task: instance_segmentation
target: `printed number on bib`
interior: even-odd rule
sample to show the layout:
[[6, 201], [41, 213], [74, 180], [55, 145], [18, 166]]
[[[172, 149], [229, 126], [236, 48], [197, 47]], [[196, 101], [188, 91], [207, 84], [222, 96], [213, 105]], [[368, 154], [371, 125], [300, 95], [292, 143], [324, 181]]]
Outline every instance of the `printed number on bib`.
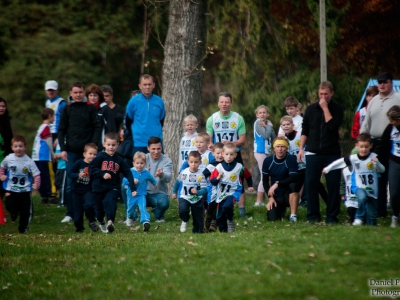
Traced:
[[187, 187], [189, 186], [185, 186], [183, 187], [184, 193], [186, 196], [189, 195], [194, 195], [191, 193], [191, 189], [194, 188], [197, 190], [200, 190], [201, 187], [199, 186], [193, 186]]
[[188, 158], [188, 151], [181, 151], [181, 157], [183, 161], [187, 160]]
[[359, 175], [362, 182], [362, 184], [367, 185], [372, 185], [374, 182], [374, 178], [372, 174], [367, 174], [369, 175], [362, 174], [364, 175]]
[[26, 179], [27, 178], [23, 177], [19, 179], [18, 177], [13, 177], [12, 180], [13, 184], [15, 185], [19, 183], [19, 185], [24, 186], [25, 184]]
[[218, 133], [216, 134], [219, 142], [221, 142], [223, 140], [227, 140], [231, 142], [233, 141], [234, 133], [226, 133], [220, 134], [222, 133]]

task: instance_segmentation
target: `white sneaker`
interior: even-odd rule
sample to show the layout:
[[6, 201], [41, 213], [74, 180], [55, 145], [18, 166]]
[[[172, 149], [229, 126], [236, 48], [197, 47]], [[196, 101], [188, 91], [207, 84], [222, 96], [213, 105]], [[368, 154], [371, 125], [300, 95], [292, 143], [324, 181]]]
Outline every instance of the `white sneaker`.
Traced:
[[127, 218], [126, 221], [126, 226], [131, 227], [133, 223], [133, 219]]
[[290, 217], [290, 222], [296, 223], [297, 221], [297, 215], [294, 215]]
[[102, 232], [104, 233], [108, 233], [107, 226], [105, 223], [104, 224], [100, 224], [99, 226]]
[[359, 219], [355, 219], [353, 223], [351, 224], [354, 226], [361, 226], [363, 223], [363, 221]]
[[149, 222], [145, 222], [144, 224], [143, 222], [143, 231], [147, 233], [149, 231], [150, 227], [150, 223]]
[[187, 231], [187, 222], [182, 221], [180, 228], [180, 232], [184, 233], [185, 232]]
[[227, 223], [227, 227], [228, 227], [227, 231], [228, 233], [236, 231], [235, 230], [235, 224], [234, 220], [230, 221], [228, 219]]
[[114, 228], [115, 230], [114, 225], [113, 223], [110, 219], [107, 224], [107, 228], [106, 226], [108, 233], [112, 233], [114, 230]]
[[72, 222], [74, 220], [69, 216], [65, 216], [62, 220], [61, 222], [64, 223]]
[[254, 207], [263, 207], [266, 205], [262, 202], [255, 202]]
[[397, 218], [394, 216], [392, 216], [391, 223], [390, 227], [393, 228], [399, 227], [398, 226], [398, 218]]

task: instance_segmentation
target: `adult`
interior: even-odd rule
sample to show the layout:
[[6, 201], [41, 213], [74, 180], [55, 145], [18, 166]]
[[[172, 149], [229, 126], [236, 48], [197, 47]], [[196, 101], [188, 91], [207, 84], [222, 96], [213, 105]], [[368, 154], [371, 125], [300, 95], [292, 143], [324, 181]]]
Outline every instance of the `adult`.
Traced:
[[146, 74], [140, 77], [139, 84], [140, 93], [129, 100], [126, 110], [126, 127], [131, 128], [131, 132], [133, 135], [133, 150], [132, 155], [138, 151], [148, 153], [148, 141], [150, 137], [158, 137], [163, 140], [162, 128], [163, 126], [165, 115], [165, 109], [163, 99], [153, 93], [155, 86], [154, 78], [150, 75]]
[[[68, 175], [74, 163], [78, 160], [83, 158], [83, 153], [85, 145], [92, 142], [97, 145], [101, 144], [101, 126], [98, 118], [98, 114], [94, 105], [87, 105], [87, 99], [85, 96], [84, 84], [77, 82], [70, 87], [70, 95], [68, 99], [68, 106], [63, 109], [59, 125], [58, 136], [60, 143], [61, 151], [61, 158], [66, 161], [66, 171]], [[62, 222], [69, 222], [73, 220], [73, 212], [72, 193], [71, 188], [72, 180], [68, 176], [66, 184], [66, 199], [67, 213]]]
[[[305, 187], [308, 193], [307, 206], [307, 218], [310, 223], [321, 221], [318, 190], [316, 183], [320, 181], [323, 168], [340, 158], [341, 152], [339, 141], [339, 129], [342, 123], [343, 117], [343, 110], [341, 106], [333, 101], [334, 90], [331, 82], [325, 81], [320, 84], [318, 92], [319, 99], [320, 100], [308, 106], [303, 117], [302, 130], [298, 159], [299, 163], [306, 154], [306, 168]], [[326, 174], [326, 181], [328, 192], [326, 214], [326, 224], [333, 224], [338, 222], [338, 215], [340, 211], [340, 186], [341, 170], [336, 170]], [[306, 153], [304, 150], [306, 144]]]
[[[7, 103], [4, 98], [0, 97], [0, 164], [8, 154], [12, 153], [11, 145], [11, 141], [13, 137], [13, 133], [11, 125], [11, 117], [9, 116], [9, 112], [7, 107]], [[3, 197], [6, 189], [3, 188], [3, 184], [0, 184], [0, 196]]]
[[286, 138], [282, 137], [277, 137], [273, 142], [274, 155], [266, 157], [263, 163], [262, 169], [262, 173], [264, 190], [267, 191], [268, 198], [267, 209], [267, 220], [272, 221], [280, 220], [285, 216], [286, 207], [290, 207], [290, 222], [297, 222], [297, 211], [299, 200], [299, 194], [296, 185], [298, 178], [298, 165], [296, 156], [288, 153], [289, 144]]
[[[231, 110], [232, 102], [232, 94], [228, 92], [222, 92], [219, 94], [218, 105], [219, 110], [209, 117], [206, 124], [206, 132], [210, 135], [211, 141], [209, 148], [212, 150], [213, 143], [220, 142], [224, 144], [229, 143], [234, 143], [237, 147], [237, 154], [236, 161], [244, 165], [240, 150], [245, 143], [246, 137], [246, 130], [243, 117]], [[245, 196], [244, 191], [238, 203], [241, 218], [246, 216], [245, 209]]]
[[105, 133], [113, 132], [119, 135], [119, 131], [125, 115], [125, 111], [123, 107], [114, 103], [113, 100], [113, 88], [109, 85], [103, 85], [99, 88], [102, 90], [105, 102], [107, 105], [107, 109], [104, 110], [103, 116], [105, 128]]
[[165, 211], [169, 208], [168, 185], [172, 178], [172, 160], [166, 156], [162, 154], [162, 140], [158, 137], [151, 137], [148, 141], [148, 152], [146, 155], [146, 167], [157, 180], [157, 184], [156, 188], [150, 183], [148, 183], [146, 199], [146, 206], [151, 207], [157, 222], [165, 222], [165, 217], [164, 219]]
[[62, 111], [67, 104], [67, 102], [63, 98], [59, 96], [59, 87], [57, 81], [53, 80], [48, 80], [50, 81], [46, 81], [44, 89], [46, 93], [47, 98], [45, 103], [45, 107], [50, 108], [54, 111], [54, 121], [50, 125], [50, 130], [52, 135], [53, 141], [53, 146], [55, 149], [58, 142], [58, 129]]
[[[393, 90], [393, 78], [391, 74], [387, 72], [383, 72], [377, 76], [379, 94], [374, 97], [369, 104], [365, 119], [361, 128], [361, 132], [365, 132], [370, 133], [373, 139], [374, 149], [380, 144], [383, 132], [389, 123], [387, 116], [387, 113], [392, 106], [396, 105], [400, 105], [400, 94]], [[387, 193], [388, 171], [385, 171], [378, 180], [378, 217], [387, 217]], [[388, 169], [388, 156], [383, 157], [379, 156], [379, 161]]]
[[108, 108], [108, 107], [104, 99], [104, 96], [102, 91], [99, 86], [95, 84], [91, 84], [86, 90], [85, 94], [88, 101], [86, 103], [89, 105], [93, 105], [96, 109], [98, 114], [98, 118], [101, 128], [101, 137], [100, 142], [101, 143], [97, 144], [98, 150], [100, 152], [103, 148], [102, 141], [103, 143], [105, 132], [105, 125], [104, 116], [105, 112]]
[[11, 120], [7, 106], [7, 102], [4, 98], [0, 97], [0, 163], [8, 154], [12, 153], [11, 146], [11, 141], [13, 137], [13, 133], [10, 120]]

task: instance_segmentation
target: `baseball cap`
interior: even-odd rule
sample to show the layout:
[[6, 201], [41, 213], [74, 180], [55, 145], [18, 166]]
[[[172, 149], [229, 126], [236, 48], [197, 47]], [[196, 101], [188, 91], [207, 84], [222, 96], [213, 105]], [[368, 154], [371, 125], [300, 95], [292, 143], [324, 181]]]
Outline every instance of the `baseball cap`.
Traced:
[[384, 73], [380, 73], [377, 78], [378, 83], [380, 81], [382, 81], [393, 80], [393, 76], [390, 73], [386, 72], [382, 72]]
[[46, 82], [45, 85], [45, 90], [58, 90], [58, 83], [54, 80], [50, 80]]

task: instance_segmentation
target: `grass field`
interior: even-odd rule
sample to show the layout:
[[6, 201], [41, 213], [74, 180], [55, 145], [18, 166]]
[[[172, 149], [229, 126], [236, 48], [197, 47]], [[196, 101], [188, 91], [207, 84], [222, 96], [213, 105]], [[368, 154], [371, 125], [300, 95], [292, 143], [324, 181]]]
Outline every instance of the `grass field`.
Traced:
[[[180, 221], [177, 214], [176, 206], [173, 201], [166, 217], [167, 222], [159, 224], [153, 222], [149, 233], [145, 235], [136, 223], [131, 229], [122, 224], [123, 207], [119, 204], [116, 231], [112, 234], [92, 233], [87, 225], [85, 233], [76, 234], [72, 223], [67, 224], [59, 223], [65, 213], [65, 208], [37, 203], [39, 199], [35, 197], [35, 215], [30, 226], [30, 232], [26, 235], [18, 234], [17, 223], [0, 224], [0, 299], [213, 299], [369, 299], [372, 287], [368, 286], [370, 279], [394, 279], [400, 277], [398, 264], [400, 239], [399, 229], [389, 228], [389, 219], [379, 219], [379, 227], [352, 227], [345, 224], [346, 216], [344, 206], [340, 217], [344, 224], [332, 226], [322, 224], [310, 225], [305, 222], [305, 208], [299, 208], [300, 221], [296, 224], [285, 222], [267, 223], [264, 208], [253, 208], [254, 199], [247, 201], [249, 220], [237, 219], [238, 226], [236, 232], [228, 234], [219, 233], [196, 235], [189, 232], [183, 234], [179, 232]], [[393, 291], [400, 290], [400, 285], [396, 287], [380, 287]]]

